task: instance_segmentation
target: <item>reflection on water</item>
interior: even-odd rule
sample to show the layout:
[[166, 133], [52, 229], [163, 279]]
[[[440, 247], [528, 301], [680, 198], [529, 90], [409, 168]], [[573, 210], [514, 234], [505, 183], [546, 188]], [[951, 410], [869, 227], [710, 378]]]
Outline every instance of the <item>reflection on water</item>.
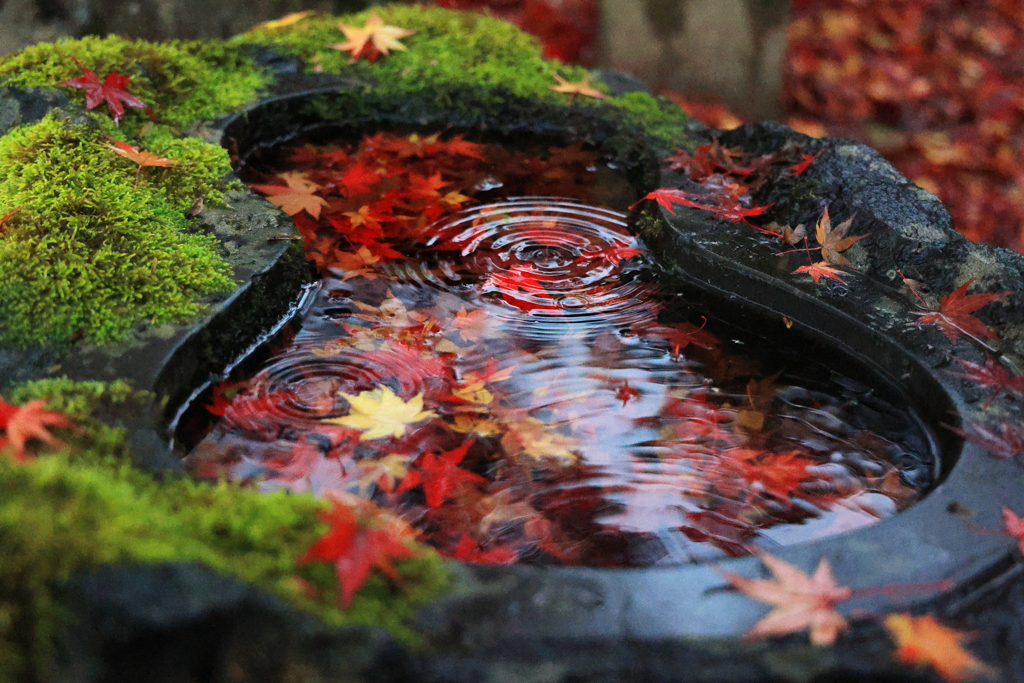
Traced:
[[[632, 566], [684, 562], [747, 552], [751, 545], [791, 544], [869, 524], [908, 506], [931, 484], [933, 456], [927, 436], [912, 415], [881, 399], [874, 391], [796, 353], [713, 323], [655, 285], [641, 245], [627, 232], [624, 213], [571, 199], [520, 197], [446, 209], [429, 224], [403, 213], [391, 222], [380, 208], [367, 203], [382, 226], [403, 222], [399, 233], [378, 232], [400, 253], [393, 257], [321, 264], [325, 277], [305, 315], [257, 374], [216, 385], [206, 399], [220, 418], [186, 458], [197, 477], [227, 476], [267, 490], [282, 488], [336, 497], [364, 496], [403, 515], [444, 553], [470, 561]], [[368, 199], [328, 189], [319, 222], [297, 216], [310, 246], [322, 225], [332, 225], [344, 254], [359, 244], [332, 219]], [[481, 158], [482, 172], [460, 171], [464, 180], [439, 190], [482, 194], [522, 183]], [[340, 177], [366, 161], [363, 147], [343, 151], [348, 165], [333, 170]], [[593, 170], [597, 161], [576, 150], [573, 161]], [[322, 189], [329, 184], [308, 169], [306, 178]]]

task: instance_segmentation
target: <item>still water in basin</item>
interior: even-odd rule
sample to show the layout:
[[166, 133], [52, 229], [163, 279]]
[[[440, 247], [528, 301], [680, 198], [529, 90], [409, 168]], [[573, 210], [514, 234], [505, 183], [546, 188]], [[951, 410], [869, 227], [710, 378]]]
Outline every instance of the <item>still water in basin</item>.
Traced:
[[[598, 204], [620, 204], [630, 196], [596, 155], [576, 146], [533, 155], [463, 141], [378, 134], [353, 145], [297, 146], [287, 153], [288, 166], [253, 170], [247, 180], [293, 214], [311, 256], [324, 276], [300, 319], [274, 341], [263, 367], [214, 385], [203, 399], [220, 421], [206, 427], [195, 413], [185, 421], [188, 467], [200, 478], [226, 477], [268, 490], [283, 488], [324, 496], [365, 498], [404, 517], [445, 554], [469, 561], [628, 566], [680, 563], [748, 552], [752, 546], [797, 543], [872, 523], [912, 504], [933, 483], [935, 458], [928, 433], [914, 416], [871, 389], [800, 353], [786, 339], [774, 344], [714, 321], [714, 311], [693, 311], [682, 297], [660, 288], [642, 246], [628, 233], [625, 213]], [[502, 198], [504, 192], [529, 193], [530, 180], [561, 195]]]

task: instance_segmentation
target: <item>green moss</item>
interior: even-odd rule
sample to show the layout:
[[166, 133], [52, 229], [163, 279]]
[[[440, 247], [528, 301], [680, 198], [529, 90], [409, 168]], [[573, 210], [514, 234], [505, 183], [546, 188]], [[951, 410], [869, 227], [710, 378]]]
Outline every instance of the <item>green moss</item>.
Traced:
[[[250, 43], [270, 45], [285, 54], [297, 57], [307, 71], [344, 74], [367, 84], [365, 88], [353, 92], [344, 102], [351, 120], [370, 118], [374, 112], [401, 102], [409, 103], [402, 114], [410, 121], [415, 121], [417, 111], [446, 110], [457, 120], [473, 118], [474, 111], [498, 110], [512, 98], [524, 98], [541, 105], [564, 106], [571, 101], [575, 110], [586, 109], [621, 121], [627, 127], [638, 128], [659, 148], [672, 149], [689, 117], [670, 101], [639, 92], [601, 100], [552, 92], [555, 72], [571, 81], [579, 81], [587, 75], [586, 69], [544, 59], [536, 39], [512, 25], [490, 17], [435, 8], [396, 4], [375, 8], [384, 23], [417, 31], [403, 41], [409, 50], [394, 51], [372, 63], [362, 59], [349, 64], [349, 53], [326, 47], [345, 40], [338, 21], [351, 26], [363, 26], [372, 12], [368, 11], [343, 17], [311, 17], [291, 26], [278, 29], [260, 29], [235, 37], [230, 44], [240, 46]], [[603, 83], [594, 86], [607, 92]]]
[[[11, 679], [28, 665], [44, 671], [51, 641], [64, 616], [54, 591], [59, 582], [79, 570], [111, 563], [198, 562], [262, 588], [334, 624], [365, 623], [382, 626], [403, 639], [416, 638], [407, 624], [417, 608], [444, 588], [448, 577], [442, 562], [433, 551], [421, 547], [418, 559], [395, 562], [402, 579], [402, 588], [376, 576], [368, 582], [345, 611], [337, 606], [333, 568], [321, 563], [298, 567], [297, 560], [309, 545], [327, 529], [316, 514], [325, 504], [313, 498], [281, 492], [267, 494], [229, 484], [209, 485], [185, 479], [158, 481], [128, 465], [123, 430], [93, 417], [113, 405], [139, 397], [126, 384], [76, 383], [64, 379], [33, 382], [11, 391], [12, 401], [46, 398], [48, 409], [66, 409], [82, 427], [79, 431], [63, 430], [58, 434], [68, 445], [20, 464], [0, 456], [0, 544], [5, 550], [0, 556], [0, 680]], [[313, 586], [323, 597], [318, 601], [306, 595], [298, 576]]]
[[[258, 90], [266, 84], [267, 76], [239, 51], [231, 48], [221, 41], [153, 43], [110, 36], [105, 38], [91, 37], [35, 45], [0, 59], [0, 84], [22, 87], [40, 86], [59, 87], [62, 81], [83, 75], [73, 57], [94, 71], [101, 80], [113, 70], [132, 77], [128, 91], [140, 98], [151, 107], [160, 123], [183, 127], [227, 112], [254, 99]], [[129, 108], [122, 124], [131, 134], [148, 120], [144, 111]], [[64, 87], [72, 99], [84, 103], [83, 91]], [[100, 116], [108, 116], [105, 103], [94, 110]]]
[[223, 153], [197, 140], [156, 139], [154, 149], [181, 163], [177, 167], [162, 169], [144, 168], [138, 188], [133, 188], [136, 164], [101, 146], [106, 141], [99, 128], [53, 113], [35, 125], [21, 127], [0, 139], [0, 209], [21, 208], [0, 233], [0, 330], [6, 344], [59, 343], [79, 331], [90, 341], [106, 342], [118, 339], [137, 321], [185, 321], [202, 310], [194, 299], [211, 292], [233, 289], [229, 266], [218, 254], [216, 240], [212, 236], [188, 233], [189, 221], [184, 212], [198, 196], [211, 196], [213, 185], [226, 166]]

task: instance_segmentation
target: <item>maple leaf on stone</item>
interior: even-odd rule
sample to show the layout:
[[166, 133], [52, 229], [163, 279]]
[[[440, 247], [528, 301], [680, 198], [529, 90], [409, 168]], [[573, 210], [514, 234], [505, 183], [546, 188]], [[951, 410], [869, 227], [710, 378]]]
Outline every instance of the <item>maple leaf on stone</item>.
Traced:
[[286, 186], [274, 185], [253, 184], [249, 186], [266, 194], [270, 202], [279, 207], [288, 215], [293, 216], [304, 211], [315, 219], [319, 219], [322, 208], [327, 206], [327, 201], [313, 193], [320, 189], [319, 185], [307, 179], [304, 173], [298, 172], [285, 172], [277, 176], [286, 182]]
[[987, 355], [983, 365], [961, 360], [959, 362], [968, 372], [958, 374], [975, 384], [992, 388], [993, 392], [987, 400], [982, 409], [987, 409], [991, 403], [1000, 392], [1007, 389], [1020, 395], [1024, 395], [1024, 375], [1017, 375], [1013, 374], [993, 357]]
[[73, 58], [76, 63], [82, 70], [84, 75], [61, 82], [61, 85], [82, 89], [85, 93], [86, 99], [86, 109], [90, 111], [105, 101], [116, 126], [125, 113], [124, 106], [142, 109], [152, 118], [152, 111], [141, 99], [127, 92], [131, 77], [121, 75], [116, 71], [109, 73], [101, 83], [96, 73], [87, 68], [78, 59]]
[[382, 385], [372, 390], [362, 392], [358, 395], [338, 394], [348, 401], [351, 407], [349, 415], [323, 420], [326, 422], [362, 430], [360, 441], [372, 440], [392, 436], [397, 438], [404, 435], [407, 425], [437, 416], [434, 412], [423, 411], [423, 392], [419, 393], [406, 403], [389, 388]]
[[820, 246], [823, 260], [830, 264], [852, 266], [851, 262], [840, 253], [868, 235], [863, 235], [846, 237], [846, 234], [851, 226], [854, 218], [853, 216], [833, 228], [831, 222], [827, 207], [825, 207], [822, 215], [816, 223], [815, 232], [816, 238]]
[[608, 97], [605, 93], [591, 86], [590, 81], [591, 76], [588, 73], [581, 81], [575, 82], [569, 82], [557, 73], [551, 74], [559, 83], [549, 88], [554, 91], [569, 94], [571, 98], [580, 95], [601, 99]]
[[802, 154], [802, 160], [796, 164], [788, 167], [787, 168], [791, 175], [797, 176], [803, 173], [819, 154]]
[[833, 267], [827, 261], [821, 261], [797, 268], [793, 273], [804, 273], [810, 275], [816, 283], [820, 281], [821, 277], [827, 277], [834, 280], [845, 283], [842, 276], [847, 274], [843, 271]]
[[137, 190], [141, 171], [143, 167], [169, 167], [178, 165], [177, 161], [161, 157], [148, 151], [143, 151], [127, 143], [111, 139], [112, 144], [104, 144], [103, 146], [130, 160], [138, 165], [135, 176], [135, 182], [134, 186]]
[[362, 28], [351, 27], [339, 21], [337, 26], [345, 35], [345, 42], [332, 44], [327, 47], [347, 52], [351, 54], [350, 64], [363, 57], [373, 62], [381, 55], [388, 55], [390, 50], [406, 51], [407, 47], [401, 43], [400, 39], [413, 35], [416, 31], [395, 26], [385, 25], [375, 11]]
[[[688, 192], [680, 189], [666, 188], [661, 188], [651, 192], [639, 201], [652, 199], [672, 214], [676, 215], [673, 207], [675, 203], [709, 212], [714, 216], [730, 222], [746, 222], [746, 218], [762, 214], [773, 205], [758, 207], [745, 208], [739, 204], [734, 194], [725, 195], [721, 193], [707, 194]], [[640, 202], [630, 205], [631, 209]]]
[[758, 556], [762, 562], [774, 575], [772, 579], [750, 579], [729, 573], [724, 573], [730, 584], [751, 598], [773, 606], [773, 610], [745, 634], [744, 638], [757, 638], [774, 635], [781, 635], [809, 630], [811, 642], [816, 645], [831, 645], [839, 633], [847, 628], [847, 621], [834, 608], [836, 604], [849, 598], [853, 592], [850, 588], [836, 585], [827, 559], [821, 559], [813, 575], [809, 576], [794, 566], [766, 552], [759, 552]]
[[459, 467], [473, 441], [471, 438], [457, 448], [438, 455], [431, 453], [424, 454], [415, 463], [415, 469], [411, 470], [396, 490], [399, 493], [422, 485], [427, 505], [432, 508], [440, 507], [444, 502], [458, 487], [468, 483], [487, 483], [484, 477]]
[[951, 343], [955, 343], [961, 332], [979, 339], [994, 340], [999, 338], [998, 334], [971, 314], [991, 302], [1008, 295], [1010, 291], [999, 293], [983, 293], [968, 295], [967, 290], [975, 279], [970, 279], [941, 300], [939, 308], [916, 313], [919, 324], [936, 324]]
[[364, 527], [360, 525], [351, 509], [335, 499], [331, 510], [319, 513], [322, 520], [331, 528], [298, 559], [298, 564], [308, 564], [315, 561], [325, 561], [333, 564], [340, 585], [339, 602], [344, 608], [350, 604], [355, 594], [368, 578], [372, 569], [376, 568], [394, 581], [399, 581], [400, 577], [391, 562], [391, 558], [402, 559], [415, 557], [416, 553], [403, 542], [413, 536], [412, 531], [398, 520], [392, 520], [381, 528]]
[[898, 647], [893, 657], [904, 664], [923, 664], [931, 666], [947, 683], [957, 683], [980, 676], [990, 676], [996, 673], [993, 668], [977, 659], [962, 646], [968, 635], [943, 625], [931, 615], [913, 616], [906, 614], [891, 614], [885, 618], [884, 625]]
[[957, 429], [952, 430], [986, 450], [990, 455], [1004, 459], [1014, 458], [1024, 453], [1024, 428], [1008, 422], [999, 422], [993, 430], [977, 423], [968, 423], [970, 431], [964, 431]]
[[13, 406], [0, 399], [0, 427], [6, 431], [6, 450], [16, 460], [23, 459], [26, 453], [26, 444], [31, 439], [40, 440], [52, 447], [58, 447], [64, 444], [49, 432], [49, 428], [75, 428], [66, 414], [56, 411], [44, 410], [45, 401], [40, 399], [29, 402], [21, 406]]
[[1011, 510], [1004, 506], [1002, 510], [1003, 530], [1005, 534], [1014, 537], [1018, 543], [1018, 548], [1023, 555], [1024, 553], [1024, 518], [1019, 517]]
[[303, 11], [289, 13], [277, 19], [263, 22], [255, 25], [251, 30], [270, 30], [292, 26], [300, 22], [315, 13], [312, 9]]

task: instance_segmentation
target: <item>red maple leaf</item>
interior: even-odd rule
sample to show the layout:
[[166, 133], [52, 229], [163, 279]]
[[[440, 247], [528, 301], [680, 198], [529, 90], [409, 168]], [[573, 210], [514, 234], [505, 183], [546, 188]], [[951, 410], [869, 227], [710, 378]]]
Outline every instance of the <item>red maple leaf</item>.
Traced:
[[67, 415], [61, 412], [44, 410], [45, 401], [40, 399], [29, 402], [21, 406], [12, 406], [0, 399], [0, 427], [6, 431], [6, 442], [9, 453], [15, 460], [23, 459], [26, 452], [25, 446], [29, 439], [38, 439], [53, 447], [62, 445], [61, 441], [49, 433], [48, 429], [54, 427], [71, 428], [75, 427]]
[[840, 282], [845, 282], [841, 276], [847, 274], [843, 271], [832, 266], [827, 261], [821, 261], [797, 268], [793, 273], [805, 273], [811, 276], [816, 284], [824, 276]]
[[338, 183], [338, 188], [341, 194], [346, 197], [351, 197], [370, 192], [372, 186], [377, 184], [381, 179], [380, 175], [360, 161], [347, 170], [342, 176]]
[[989, 303], [1008, 295], [1011, 292], [993, 293], [984, 293], [969, 295], [965, 292], [975, 279], [971, 279], [943, 298], [939, 308], [917, 313], [919, 324], [936, 324], [951, 343], [955, 343], [961, 332], [979, 339], [994, 340], [999, 338], [995, 331], [970, 314]]
[[1024, 428], [1007, 422], [1002, 422], [997, 424], [994, 430], [977, 423], [967, 423], [971, 431], [964, 431], [953, 428], [955, 432], [963, 436], [970, 441], [980, 446], [993, 456], [1006, 459], [1013, 458], [1024, 453]]
[[[670, 213], [676, 215], [672, 207], [675, 203], [709, 212], [716, 217], [731, 222], [740, 222], [751, 216], [761, 215], [773, 205], [745, 208], [737, 201], [735, 192], [707, 194], [693, 193], [678, 189], [668, 188], [661, 188], [646, 195], [641, 201], [648, 199], [653, 199]], [[704, 202], [696, 201], [703, 198]], [[635, 207], [638, 202], [629, 208]]]
[[463, 534], [453, 553], [453, 558], [476, 564], [510, 564], [518, 558], [516, 551], [504, 546], [498, 546], [484, 551], [469, 535]]
[[1018, 547], [1021, 553], [1024, 553], [1024, 518], [1019, 517], [1011, 510], [1004, 506], [1002, 509], [1002, 516], [1004, 527], [1004, 533], [1015, 538], [1018, 543]]
[[76, 63], [83, 71], [84, 75], [61, 82], [60, 84], [84, 90], [86, 97], [86, 109], [90, 111], [105, 101], [115, 123], [118, 124], [124, 114], [124, 106], [143, 109], [153, 119], [153, 114], [149, 107], [139, 98], [127, 92], [130, 77], [120, 75], [118, 71], [110, 72], [101, 83], [96, 73], [87, 68], [77, 59], [73, 58]]
[[972, 383], [993, 388], [993, 392], [983, 406], [983, 410], [988, 408], [991, 403], [1002, 390], [1008, 389], [1018, 394], [1024, 395], [1024, 375], [1014, 375], [993, 357], [987, 355], [983, 365], [964, 361], [959, 361], [968, 372], [958, 374], [962, 377], [969, 379]]
[[802, 154], [802, 161], [794, 165], [787, 167], [787, 169], [792, 176], [797, 176], [803, 173], [818, 155], [816, 154]]
[[414, 551], [402, 542], [410, 533], [404, 528], [392, 523], [382, 528], [363, 527], [359, 524], [350, 508], [337, 500], [333, 500], [332, 510], [319, 513], [321, 519], [331, 528], [298, 559], [298, 564], [306, 564], [316, 561], [333, 563], [340, 586], [339, 601], [343, 607], [348, 606], [355, 594], [368, 578], [372, 569], [377, 568], [396, 583], [400, 578], [391, 562], [392, 558], [401, 559], [415, 557]]
[[401, 492], [422, 485], [428, 507], [435, 508], [441, 506], [454, 490], [464, 483], [476, 482], [483, 483], [487, 481], [484, 477], [458, 467], [473, 441], [469, 440], [456, 449], [443, 453], [439, 456], [428, 452], [416, 461], [416, 469], [410, 471], [396, 491]]

